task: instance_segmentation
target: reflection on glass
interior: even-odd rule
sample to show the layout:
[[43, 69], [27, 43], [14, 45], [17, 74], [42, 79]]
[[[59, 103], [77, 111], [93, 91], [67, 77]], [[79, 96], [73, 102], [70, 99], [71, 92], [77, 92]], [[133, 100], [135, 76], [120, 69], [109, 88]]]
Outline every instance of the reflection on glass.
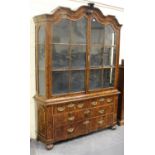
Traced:
[[72, 30], [71, 34], [72, 38], [71, 39], [71, 43], [76, 44], [85, 44], [86, 42], [86, 18], [84, 17], [82, 18], [81, 19], [76, 21], [72, 21]]
[[100, 87], [102, 87], [101, 82], [101, 70], [91, 70], [90, 73], [90, 89], [102, 88]]
[[39, 42], [38, 47], [38, 74], [39, 74], [38, 76], [39, 80], [38, 78], [39, 91], [39, 95], [43, 96], [44, 94], [45, 96], [45, 30], [43, 26], [41, 26], [39, 30], [39, 34], [38, 38], [39, 38], [38, 44]]
[[85, 68], [86, 56], [86, 46], [72, 46], [71, 53], [71, 67], [74, 68], [78, 68], [76, 67], [81, 68]]
[[104, 44], [104, 29], [105, 29], [104, 25], [103, 25], [98, 22], [97, 21], [94, 17], [91, 22], [91, 43], [94, 44], [94, 43], [99, 44]]
[[53, 59], [52, 64], [54, 69], [57, 68], [68, 68], [69, 66], [69, 46], [67, 45], [53, 45]]
[[84, 83], [85, 77], [85, 71], [72, 71], [71, 74], [71, 91], [75, 92], [78, 91], [83, 91], [85, 88], [85, 81]]
[[104, 69], [103, 74], [103, 86], [104, 88], [109, 87], [113, 87], [114, 85], [115, 69], [113, 68], [108, 69], [110, 68], [106, 69]]
[[116, 64], [116, 48], [112, 47], [113, 51], [113, 60], [112, 58], [113, 62], [112, 65], [115, 66]]
[[45, 42], [45, 30], [43, 26], [41, 26], [39, 30], [39, 44], [44, 44]]
[[45, 70], [45, 45], [43, 44], [39, 44], [38, 47], [38, 51], [39, 65], [39, 70]]
[[66, 19], [62, 19], [61, 21], [53, 26], [53, 43], [69, 43], [70, 37], [70, 20]]
[[115, 45], [116, 40], [116, 36], [114, 31], [111, 25], [106, 25], [105, 28], [105, 45], [110, 45], [111, 46]]
[[91, 67], [94, 66], [102, 66], [102, 55], [104, 48], [102, 47], [93, 47], [91, 48], [90, 59], [90, 63]]
[[66, 93], [69, 91], [69, 72], [65, 71], [66, 72], [62, 71], [58, 72], [59, 71], [54, 71], [53, 74], [52, 82], [53, 88], [52, 90], [53, 94]]

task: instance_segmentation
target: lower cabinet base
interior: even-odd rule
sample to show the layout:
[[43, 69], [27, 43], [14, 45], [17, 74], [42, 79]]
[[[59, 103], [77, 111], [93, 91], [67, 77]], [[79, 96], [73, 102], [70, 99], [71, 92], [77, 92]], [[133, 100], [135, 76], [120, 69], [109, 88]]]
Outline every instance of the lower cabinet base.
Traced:
[[[66, 97], [62, 99], [61, 98], [55, 99], [51, 99], [49, 104], [36, 100], [37, 102], [38, 116], [38, 139], [43, 142], [46, 146], [46, 150], [51, 150], [53, 148], [53, 144], [59, 142], [59, 141], [63, 141], [71, 139], [91, 133], [95, 132], [100, 131], [107, 128], [116, 129], [117, 119], [117, 107], [118, 97], [118, 93], [116, 90], [116, 94], [112, 94], [110, 93], [105, 95], [105, 96], [99, 93], [100, 94], [92, 94], [96, 96], [85, 96], [80, 100], [76, 100], [79, 98], [72, 98], [72, 101], [70, 98]], [[65, 101], [68, 100], [70, 101]]]

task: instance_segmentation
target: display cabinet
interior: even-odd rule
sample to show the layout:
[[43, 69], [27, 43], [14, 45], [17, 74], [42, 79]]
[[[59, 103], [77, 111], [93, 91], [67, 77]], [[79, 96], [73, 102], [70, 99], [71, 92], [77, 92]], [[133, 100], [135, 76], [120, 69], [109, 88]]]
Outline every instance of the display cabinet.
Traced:
[[36, 75], [36, 91], [35, 100], [37, 105], [38, 131], [38, 139], [45, 143], [48, 149], [52, 148], [53, 143], [60, 141], [69, 139], [109, 127], [114, 128], [117, 122], [117, 103], [119, 91], [117, 90], [118, 72], [120, 33], [121, 26], [114, 16], [104, 16], [101, 11], [92, 4], [87, 5], [89, 6], [82, 6], [74, 12], [68, 8], [60, 7], [50, 14], [45, 14], [34, 17], [35, 27]]

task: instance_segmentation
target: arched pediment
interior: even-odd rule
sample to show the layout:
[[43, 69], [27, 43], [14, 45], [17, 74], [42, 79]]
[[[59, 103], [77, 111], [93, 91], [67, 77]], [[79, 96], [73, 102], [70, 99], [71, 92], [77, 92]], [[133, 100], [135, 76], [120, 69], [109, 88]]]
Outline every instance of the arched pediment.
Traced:
[[75, 10], [71, 10], [70, 8], [64, 7], [59, 7], [57, 8], [49, 14], [44, 14], [37, 16], [34, 17], [34, 21], [37, 22], [41, 22], [48, 21], [55, 22], [61, 20], [61, 18], [68, 18], [73, 20], [77, 20], [83, 16], [89, 17], [87, 16], [93, 16], [97, 18], [101, 23], [106, 24], [113, 24], [113, 26], [117, 29], [121, 27], [123, 25], [119, 24], [119, 23], [115, 16], [109, 15], [105, 16], [100, 9], [99, 9], [95, 7], [86, 6], [82, 6]]

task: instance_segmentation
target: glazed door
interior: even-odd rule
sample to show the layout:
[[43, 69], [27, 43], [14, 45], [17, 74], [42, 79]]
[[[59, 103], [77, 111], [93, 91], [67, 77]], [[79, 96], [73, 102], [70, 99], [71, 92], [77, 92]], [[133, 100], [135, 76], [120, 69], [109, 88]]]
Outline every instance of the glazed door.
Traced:
[[90, 77], [89, 75], [90, 90], [107, 88], [112, 87], [114, 87], [115, 72], [116, 54], [116, 34], [113, 29], [111, 25], [105, 25], [98, 22], [96, 18], [92, 18], [91, 21], [91, 38], [90, 57]]
[[52, 42], [51, 46], [52, 54], [52, 62], [51, 66], [52, 70], [51, 75], [52, 75], [52, 79], [51, 83], [52, 87], [51, 93], [54, 95], [64, 94], [68, 93], [83, 92], [85, 91], [86, 61], [86, 30], [87, 18], [83, 17], [79, 19], [75, 21], [74, 21], [67, 19], [63, 19], [57, 23], [53, 24], [52, 33]]

